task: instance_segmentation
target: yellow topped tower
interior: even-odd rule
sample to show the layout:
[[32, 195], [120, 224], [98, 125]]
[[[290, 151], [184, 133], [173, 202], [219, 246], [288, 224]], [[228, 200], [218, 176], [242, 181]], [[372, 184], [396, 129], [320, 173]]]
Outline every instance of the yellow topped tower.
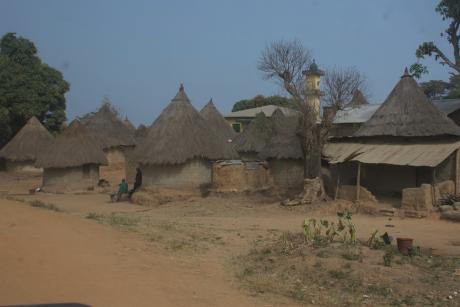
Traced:
[[311, 105], [314, 110], [315, 110], [317, 118], [321, 117], [320, 116], [320, 97], [323, 96], [323, 92], [320, 89], [320, 82], [321, 78], [324, 74], [324, 71], [320, 70], [314, 60], [313, 61], [308, 70], [304, 71], [303, 73], [305, 77], [305, 93], [308, 99], [307, 100]]

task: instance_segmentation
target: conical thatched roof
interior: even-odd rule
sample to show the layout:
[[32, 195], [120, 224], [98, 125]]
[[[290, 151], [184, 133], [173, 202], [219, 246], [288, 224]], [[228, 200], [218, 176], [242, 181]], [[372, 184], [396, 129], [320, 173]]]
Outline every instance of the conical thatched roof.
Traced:
[[106, 165], [107, 161], [104, 153], [94, 140], [89, 135], [84, 127], [80, 123], [78, 120], [74, 120], [69, 126], [69, 127], [56, 137], [52, 143], [47, 149], [40, 152], [35, 163], [37, 167], [50, 168], [60, 168], [77, 167], [89, 164]]
[[127, 116], [126, 116], [124, 120], [123, 119], [123, 124], [129, 129], [131, 133], [135, 133], [136, 129], [135, 127], [130, 121]]
[[430, 102], [422, 90], [415, 81], [408, 73], [406, 68], [406, 71], [385, 101], [373, 115], [353, 136], [360, 137], [383, 136], [402, 136], [406, 137], [433, 136], [451, 135], [460, 136], [460, 128], [449, 118]]
[[31, 117], [24, 127], [0, 150], [0, 158], [2, 158], [13, 161], [35, 161], [39, 152], [49, 146], [53, 140], [53, 137], [39, 121], [36, 117]]
[[348, 107], [354, 108], [359, 107], [363, 105], [368, 105], [369, 103], [362, 93], [358, 88], [354, 93], [352, 98], [350, 102], [345, 106]]
[[136, 144], [140, 144], [143, 138], [147, 135], [148, 131], [148, 128], [144, 125], [142, 124], [141, 123], [135, 131], [134, 135], [136, 142]]
[[260, 157], [264, 159], [303, 159], [303, 154], [301, 141], [297, 134], [299, 122], [299, 118], [296, 116], [292, 116], [286, 117], [278, 108], [272, 115], [271, 119], [273, 126], [273, 134], [265, 147], [260, 153]]
[[206, 121], [209, 128], [217, 133], [219, 137], [226, 141], [235, 137], [236, 133], [230, 125], [224, 118], [221, 114], [217, 109], [211, 99], [202, 109], [200, 112], [200, 114]]
[[237, 151], [241, 153], [249, 152], [253, 152], [260, 153], [265, 147], [273, 134], [273, 123], [267, 118], [263, 112], [259, 112], [244, 131], [236, 136], [233, 142]]
[[81, 123], [86, 129], [90, 136], [104, 149], [121, 146], [131, 146], [135, 145], [134, 132], [129, 129], [117, 116], [111, 109], [109, 104], [103, 104], [97, 112], [88, 114], [81, 119]]
[[135, 150], [135, 157], [138, 162], [144, 164], [158, 165], [169, 164], [179, 164], [191, 159], [200, 157], [213, 160], [227, 158], [224, 151], [222, 144], [215, 135], [207, 126], [206, 122], [195, 109], [188, 98], [182, 84], [176, 96], [164, 110], [149, 129], [147, 135]]

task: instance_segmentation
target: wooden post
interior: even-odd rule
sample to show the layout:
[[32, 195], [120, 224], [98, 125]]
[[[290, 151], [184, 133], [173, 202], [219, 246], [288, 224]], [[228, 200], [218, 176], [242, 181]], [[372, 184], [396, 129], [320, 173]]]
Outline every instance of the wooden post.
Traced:
[[361, 164], [362, 163], [358, 162], [357, 180], [356, 189], [356, 200], [359, 201], [360, 197], [360, 189], [361, 173]]
[[456, 152], [455, 157], [456, 155], [455, 164], [455, 194], [457, 194], [457, 196], [460, 192], [460, 176], [459, 172], [460, 154], [460, 149], [457, 149]]
[[434, 166], [432, 169], [432, 203], [433, 207], [436, 203], [436, 190], [435, 185], [436, 179], [435, 181], [436, 174], [436, 170]]
[[337, 176], [336, 187], [335, 191], [334, 200], [337, 200], [339, 190], [340, 186], [340, 170], [338, 164], [336, 168], [337, 172]]

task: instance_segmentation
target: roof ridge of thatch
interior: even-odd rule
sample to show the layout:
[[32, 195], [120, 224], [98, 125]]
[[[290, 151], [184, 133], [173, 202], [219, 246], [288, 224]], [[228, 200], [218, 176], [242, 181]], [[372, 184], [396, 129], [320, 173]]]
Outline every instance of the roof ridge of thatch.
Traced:
[[130, 133], [134, 133], [136, 130], [135, 126], [132, 123], [128, 118], [128, 116], [125, 116], [125, 120], [124, 118], [123, 122], [127, 128], [132, 132]]
[[236, 136], [233, 141], [233, 142], [238, 153], [253, 152], [259, 153], [263, 150], [270, 139], [273, 133], [273, 122], [262, 112], [258, 112], [255, 117], [249, 124], [247, 128], [241, 133]]
[[368, 105], [369, 103], [363, 94], [359, 89], [356, 89], [353, 94], [353, 96], [351, 100], [345, 107], [349, 107], [354, 108], [359, 107], [363, 105]]
[[270, 119], [272, 121], [273, 131], [271, 136], [261, 151], [259, 155], [262, 159], [303, 159], [303, 153], [301, 140], [297, 133], [299, 126], [299, 117], [291, 116], [285, 116], [281, 110], [277, 109]]
[[172, 100], [173, 101], [185, 101], [190, 102], [190, 100], [187, 95], [184, 88], [183, 84], [181, 82], [178, 92]]
[[86, 129], [90, 136], [104, 149], [122, 146], [135, 146], [134, 131], [131, 129], [113, 112], [108, 104], [103, 104], [97, 112], [87, 114], [81, 118], [81, 123]]
[[32, 116], [27, 122], [5, 146], [0, 151], [0, 157], [12, 161], [35, 161], [39, 152], [51, 144], [54, 138], [35, 116]]
[[205, 120], [208, 124], [208, 126], [222, 136], [227, 140], [235, 137], [236, 133], [231, 126], [225, 119], [219, 111], [211, 98], [207, 104], [200, 110], [200, 114]]
[[406, 67], [404, 74], [384, 102], [371, 117], [368, 121], [363, 124], [360, 128], [353, 136], [358, 137], [389, 136], [417, 137], [428, 136], [440, 136], [447, 135], [460, 136], [460, 128], [449, 118], [434, 105], [427, 97], [414, 79], [409, 74]]
[[189, 101], [182, 84], [178, 92], [149, 129], [148, 133], [139, 146], [135, 150], [134, 156], [137, 161], [142, 164], [158, 165], [171, 164], [179, 164], [195, 158], [203, 158], [212, 160], [227, 158], [225, 149], [217, 137], [207, 126], [206, 122]]
[[74, 120], [63, 132], [56, 137], [48, 148], [40, 152], [35, 163], [37, 167], [48, 168], [64, 168], [77, 167], [90, 164], [103, 165], [107, 165], [107, 160], [104, 153], [100, 147], [96, 142], [89, 134], [86, 129], [78, 120]]

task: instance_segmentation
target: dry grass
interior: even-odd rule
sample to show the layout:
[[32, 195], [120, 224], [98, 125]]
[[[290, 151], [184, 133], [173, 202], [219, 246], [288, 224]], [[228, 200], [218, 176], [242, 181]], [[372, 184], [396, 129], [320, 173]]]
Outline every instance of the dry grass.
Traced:
[[[360, 242], [354, 245], [339, 243], [326, 244], [318, 247], [306, 244], [302, 234], [285, 233], [275, 240], [260, 243], [247, 254], [236, 258], [233, 264], [237, 271], [236, 275], [243, 287], [255, 295], [270, 293], [290, 298], [303, 303], [325, 306], [423, 306], [431, 305], [450, 306], [458, 302], [459, 298], [454, 298], [455, 302], [446, 298], [460, 289], [458, 277], [453, 276], [453, 272], [460, 266], [460, 258], [422, 255], [415, 257], [402, 256], [392, 247], [387, 250], [371, 249]], [[388, 254], [392, 250], [393, 255], [390, 266], [384, 266], [384, 256]]]
[[63, 210], [62, 210], [54, 204], [50, 203], [45, 203], [39, 200], [34, 200], [29, 202], [30, 206], [38, 208], [45, 209], [57, 212], [63, 212]]

